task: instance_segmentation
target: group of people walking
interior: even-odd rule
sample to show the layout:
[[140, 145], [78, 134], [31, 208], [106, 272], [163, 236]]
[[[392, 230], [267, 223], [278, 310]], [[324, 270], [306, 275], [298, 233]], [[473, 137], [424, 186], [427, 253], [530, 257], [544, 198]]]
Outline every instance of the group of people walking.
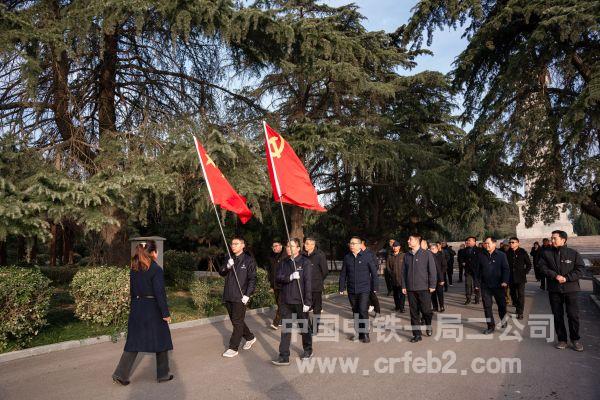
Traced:
[[[487, 325], [484, 334], [491, 334], [497, 329], [492, 307], [495, 300], [502, 327], [506, 326], [507, 292], [514, 306], [517, 319], [524, 319], [526, 277], [533, 266], [537, 278], [548, 291], [558, 341], [555, 347], [562, 349], [567, 348], [567, 332], [564, 321], [565, 309], [568, 321], [568, 337], [574, 350], [583, 351], [579, 335], [579, 316], [577, 294], [584, 265], [580, 254], [566, 245], [568, 237], [564, 231], [553, 231], [548, 246], [534, 248], [531, 253], [533, 262], [516, 237], [509, 239], [507, 248], [499, 249], [496, 238], [489, 236], [478, 245], [476, 237], [468, 237], [457, 254], [446, 242], [429, 243], [417, 233], [410, 234], [406, 242], [407, 250], [395, 239], [390, 239], [385, 261], [384, 276], [389, 295], [393, 293], [395, 311], [403, 313], [408, 298], [412, 333], [411, 344], [422, 340], [424, 326], [426, 336], [431, 336], [433, 312], [445, 312], [444, 293], [453, 283], [453, 265], [456, 254], [459, 268], [458, 282], [465, 282], [465, 305], [482, 302]], [[315, 238], [307, 237], [303, 242], [293, 237], [285, 244], [274, 240], [267, 270], [277, 307], [270, 329], [282, 329], [278, 357], [271, 362], [278, 366], [290, 365], [291, 328], [295, 322], [301, 332], [303, 351], [300, 358], [304, 359], [313, 357], [312, 335], [319, 331], [324, 283], [329, 271], [325, 254], [317, 247]], [[130, 272], [131, 308], [125, 349], [113, 376], [115, 382], [126, 385], [138, 352], [156, 352], [158, 383], [174, 379], [169, 371], [167, 354], [173, 347], [169, 329], [170, 317], [165, 293], [162, 267], [157, 264], [156, 244], [151, 241], [137, 246]], [[348, 242], [349, 252], [344, 256], [339, 277], [339, 294], [346, 294], [354, 316], [354, 333], [349, 339], [366, 343], [370, 342], [369, 312], [381, 313], [377, 292], [380, 261], [375, 253], [367, 248], [364, 239], [354, 236]], [[225, 278], [223, 300], [233, 327], [228, 347], [222, 355], [228, 358], [236, 357], [243, 338], [243, 350], [250, 350], [257, 339], [245, 322], [246, 307], [256, 287], [256, 260], [245, 251], [246, 243], [242, 237], [234, 237], [231, 241], [231, 257], [219, 268], [219, 274]]]

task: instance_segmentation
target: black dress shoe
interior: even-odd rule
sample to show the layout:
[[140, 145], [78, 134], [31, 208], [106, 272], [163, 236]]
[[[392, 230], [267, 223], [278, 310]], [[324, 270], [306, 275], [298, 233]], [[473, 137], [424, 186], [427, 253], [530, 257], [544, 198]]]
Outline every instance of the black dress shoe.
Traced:
[[440, 310], [440, 312], [443, 312], [441, 313], [445, 312], [445, 307], [442, 307]]
[[368, 334], [366, 334], [360, 341], [363, 343], [370, 343], [370, 339]]
[[505, 329], [507, 326], [507, 322], [503, 322], [505, 323], [502, 323], [501, 328]]
[[401, 313], [405, 313], [406, 312], [404, 308], [402, 308], [398, 311]]
[[483, 331], [484, 336], [485, 335], [492, 334], [495, 330], [495, 328], [487, 328], [487, 329]]
[[433, 308], [432, 311], [435, 312], [439, 312], [438, 309], [439, 308]]
[[479, 300], [475, 300], [474, 303], [475, 304], [479, 304], [480, 301]]
[[114, 383], [118, 383], [121, 385], [125, 386], [129, 384], [130, 382], [131, 381], [121, 379], [121, 378], [115, 375], [112, 375], [112, 378]]
[[427, 329], [426, 331], [426, 335], [428, 336], [432, 336], [432, 331], [431, 329]]
[[172, 375], [167, 376], [169, 377], [159, 378], [158, 381], [159, 383], [164, 382], [170, 381], [173, 380], [174, 376], [174, 375], [170, 374]]
[[469, 299], [467, 299], [464, 304], [465, 305], [467, 305], [471, 303], [471, 300]]
[[422, 340], [422, 337], [420, 336], [414, 336], [410, 339], [410, 343], [416, 343]]
[[519, 314], [517, 317], [518, 320], [522, 320], [523, 318], [523, 314]]

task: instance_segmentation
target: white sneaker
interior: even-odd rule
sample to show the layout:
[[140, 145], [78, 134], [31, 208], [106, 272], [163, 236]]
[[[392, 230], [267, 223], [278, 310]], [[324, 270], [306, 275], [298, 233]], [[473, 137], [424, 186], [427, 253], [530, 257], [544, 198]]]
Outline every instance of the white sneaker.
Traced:
[[256, 337], [248, 342], [247, 340], [243, 347], [244, 350], [249, 350], [252, 346], [257, 340]]
[[233, 349], [228, 349], [221, 355], [224, 357], [230, 358], [234, 357], [238, 355], [238, 351], [232, 350]]
[[374, 306], [369, 306], [368, 311], [369, 313], [374, 311]]

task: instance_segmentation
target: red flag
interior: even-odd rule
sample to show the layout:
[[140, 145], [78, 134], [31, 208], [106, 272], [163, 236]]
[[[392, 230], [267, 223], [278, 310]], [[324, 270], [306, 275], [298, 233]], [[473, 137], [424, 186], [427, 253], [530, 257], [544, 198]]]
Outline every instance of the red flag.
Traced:
[[196, 137], [194, 137], [195, 144], [198, 155], [211, 200], [215, 204], [238, 215], [243, 225], [253, 216], [246, 204], [246, 198], [240, 195], [235, 191], [221, 172], [216, 166], [212, 159], [208, 156], [205, 150]]
[[263, 122], [265, 133], [267, 162], [269, 174], [275, 201], [280, 201], [301, 207], [323, 212], [327, 210], [319, 204], [315, 187], [312, 184], [310, 178], [306, 169], [290, 145], [275, 131], [265, 122]]

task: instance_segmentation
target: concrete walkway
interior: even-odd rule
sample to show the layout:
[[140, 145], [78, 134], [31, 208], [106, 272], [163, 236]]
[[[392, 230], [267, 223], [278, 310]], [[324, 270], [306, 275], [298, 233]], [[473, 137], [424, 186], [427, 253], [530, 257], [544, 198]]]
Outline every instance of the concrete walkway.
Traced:
[[[0, 396], [1, 400], [155, 399], [354, 399], [401, 398], [438, 399], [600, 399], [600, 310], [590, 301], [591, 281], [583, 281], [580, 299], [581, 335], [585, 350], [582, 354], [569, 349], [559, 351], [544, 339], [530, 338], [529, 318], [523, 319], [522, 341], [503, 340], [498, 333], [491, 339], [466, 339], [459, 342], [450, 338], [425, 337], [419, 344], [408, 343], [409, 331], [398, 331], [400, 340], [378, 341], [378, 335], [373, 332], [371, 344], [348, 341], [343, 333], [337, 342], [315, 341], [315, 370], [311, 373], [301, 372], [295, 361], [300, 350], [299, 339], [292, 347], [292, 364], [287, 367], [273, 367], [269, 361], [277, 356], [280, 333], [267, 328], [272, 316], [264, 314], [249, 317], [247, 321], [259, 340], [250, 351], [240, 350], [240, 355], [232, 360], [220, 357], [229, 339], [231, 326], [229, 321], [193, 328], [173, 331], [174, 350], [171, 355], [171, 366], [176, 380], [158, 385], [155, 381], [155, 364], [153, 355], [142, 356], [132, 376], [132, 383], [126, 387], [112, 384], [111, 376], [123, 347], [123, 343], [106, 343], [18, 360], [0, 364]], [[485, 324], [466, 320], [484, 317], [481, 305], [463, 306], [463, 284], [456, 283], [446, 294], [446, 313], [434, 316], [434, 337], [436, 333], [435, 320], [441, 315], [462, 314], [464, 334], [479, 334]], [[389, 358], [400, 358], [412, 352], [412, 359], [427, 356], [429, 350], [431, 357], [440, 358], [448, 373], [419, 371], [420, 365], [398, 362], [391, 373]], [[549, 314], [547, 294], [539, 290], [536, 283], [530, 282], [526, 288], [526, 314]], [[319, 371], [319, 363], [340, 359], [357, 358], [356, 372], [342, 371], [338, 363], [332, 373]], [[325, 313], [351, 318], [346, 297], [337, 297], [325, 303]], [[521, 371], [499, 371], [502, 363], [514, 365], [514, 359], [520, 359]], [[392, 297], [380, 296], [384, 314], [389, 314], [393, 304]], [[409, 323], [408, 314], [399, 314], [401, 326]], [[489, 370], [476, 373], [487, 361]], [[478, 363], [473, 370], [473, 359]]]

